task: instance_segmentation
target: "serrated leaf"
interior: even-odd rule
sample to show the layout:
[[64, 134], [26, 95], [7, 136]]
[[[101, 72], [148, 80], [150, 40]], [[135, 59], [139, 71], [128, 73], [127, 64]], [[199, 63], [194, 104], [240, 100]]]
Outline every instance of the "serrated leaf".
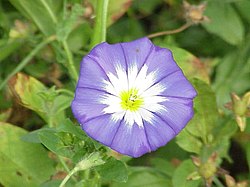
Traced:
[[[244, 27], [242, 22], [239, 16], [231, 4], [225, 1], [210, 0], [207, 4], [205, 14], [211, 20], [208, 22], [203, 24], [203, 25], [207, 31], [217, 35], [219, 36], [227, 42], [233, 45], [237, 45], [241, 43], [243, 41], [244, 33]], [[226, 21], [226, 20], [230, 20], [231, 21]]]
[[33, 187], [38, 186], [45, 181], [48, 180], [53, 173], [54, 172], [53, 163], [48, 157], [48, 152], [39, 144], [34, 144], [21, 141], [20, 137], [26, 134], [26, 131], [16, 126], [9, 124], [0, 122], [0, 183], [5, 186], [18, 187], [22, 186], [29, 187]]

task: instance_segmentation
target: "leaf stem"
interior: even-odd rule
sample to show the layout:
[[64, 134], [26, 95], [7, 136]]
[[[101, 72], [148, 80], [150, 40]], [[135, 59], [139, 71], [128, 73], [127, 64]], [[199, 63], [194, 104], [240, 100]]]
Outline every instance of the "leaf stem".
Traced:
[[107, 22], [108, 4], [109, 0], [97, 0], [97, 4], [96, 21], [94, 29], [94, 32], [91, 44], [91, 48], [97, 44], [102, 42], [106, 41], [106, 34]]
[[65, 170], [66, 170], [69, 174], [70, 170], [67, 165], [63, 159], [59, 154], [58, 157], [58, 158]]
[[23, 69], [41, 49], [49, 43], [55, 40], [56, 38], [57, 37], [53, 35], [49, 37], [36, 46], [20, 63], [18, 65], [3, 81], [0, 85], [0, 90], [2, 89], [11, 77]]
[[146, 37], [151, 38], [152, 38], [160, 36], [165, 35], [175, 34], [183, 31], [193, 25], [194, 24], [190, 22], [186, 22], [185, 24], [178, 28], [173, 30], [164, 31], [151, 34]]
[[61, 183], [59, 187], [64, 187], [64, 186], [73, 174], [77, 172], [78, 170], [78, 168], [76, 167], [72, 170], [71, 170]]
[[74, 65], [73, 56], [70, 50], [66, 41], [63, 41], [62, 43], [68, 59], [67, 64], [68, 69], [69, 67], [69, 72], [71, 76], [73, 79], [74, 80], [76, 81], [78, 78], [78, 74]]

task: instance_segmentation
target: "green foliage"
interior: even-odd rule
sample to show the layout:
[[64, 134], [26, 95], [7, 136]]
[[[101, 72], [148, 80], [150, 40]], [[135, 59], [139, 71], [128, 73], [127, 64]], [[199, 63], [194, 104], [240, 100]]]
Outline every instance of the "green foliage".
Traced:
[[55, 34], [56, 29], [56, 25], [58, 20], [57, 15], [58, 17], [58, 11], [61, 9], [62, 5], [62, 1], [56, 2], [49, 0], [32, 0], [34, 1], [25, 0], [21, 1], [17, 0], [10, 0], [11, 3], [25, 16], [29, 19], [32, 19], [34, 22], [43, 33], [48, 36]]
[[[221, 37], [226, 41], [231, 44], [234, 45], [240, 44], [243, 40], [244, 34], [244, 27], [242, 22], [239, 16], [231, 4], [224, 0], [218, 2], [218, 1], [214, 0], [210, 0], [206, 9], [206, 14], [209, 18], [211, 22], [204, 24], [204, 26], [208, 31], [217, 35]], [[224, 21], [226, 20], [230, 20], [230, 22], [228, 21]]]
[[11, 186], [15, 187], [22, 186], [31, 186], [29, 187], [38, 186], [46, 180], [48, 180], [55, 170], [53, 166], [53, 162], [48, 156], [48, 152], [41, 145], [24, 142], [19, 139], [28, 132], [16, 126], [10, 124], [4, 123], [0, 123], [0, 183], [6, 186]]
[[181, 187], [179, 186], [186, 187], [198, 187], [201, 182], [201, 180], [200, 179], [196, 180], [188, 180], [189, 175], [196, 171], [196, 169], [191, 160], [186, 160], [181, 163], [181, 164], [175, 171], [173, 175], [173, 180], [172, 178], [173, 183], [173, 187]]
[[[243, 166], [250, 168], [250, 151], [249, 144], [250, 128], [248, 95], [250, 88], [250, 25], [250, 0], [208, 0], [205, 6], [201, 0], [196, 1], [192, 0], [188, 1], [192, 10], [183, 9], [183, 1], [165, 0], [91, 0], [87, 1], [75, 0], [0, 0], [0, 186], [12, 187], [27, 186], [57, 187], [64, 186], [129, 187], [203, 187], [225, 187], [229, 180], [224, 173], [234, 174], [234, 178], [243, 182], [250, 179], [249, 173]], [[152, 38], [153, 44], [170, 49], [175, 60], [195, 88], [198, 94], [194, 101], [194, 117], [175, 139], [156, 151], [136, 159], [121, 155], [88, 137], [73, 118], [70, 106], [73, 96], [81, 60], [95, 44], [105, 41], [111, 43], [129, 41], [160, 31], [170, 30], [171, 35]], [[185, 30], [175, 30], [183, 25], [188, 16], [188, 23], [194, 23]], [[244, 100], [244, 111], [237, 101]], [[241, 184], [234, 180], [234, 185]], [[241, 127], [241, 133], [237, 125]]]

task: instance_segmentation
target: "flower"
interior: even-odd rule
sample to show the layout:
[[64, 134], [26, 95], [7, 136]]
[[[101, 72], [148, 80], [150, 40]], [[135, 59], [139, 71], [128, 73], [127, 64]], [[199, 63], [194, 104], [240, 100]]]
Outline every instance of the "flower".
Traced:
[[154, 151], [165, 144], [179, 133], [193, 116], [193, 99], [196, 95], [196, 91], [184, 76], [181, 70], [174, 61], [170, 50], [153, 45], [149, 39], [142, 38], [131, 42], [113, 44], [111, 45], [105, 42], [98, 45], [86, 56], [82, 60], [80, 72], [80, 76], [75, 93], [75, 97], [72, 103], [72, 110], [75, 117], [81, 125], [83, 130], [92, 138], [120, 153], [134, 157], [139, 157], [148, 152]]

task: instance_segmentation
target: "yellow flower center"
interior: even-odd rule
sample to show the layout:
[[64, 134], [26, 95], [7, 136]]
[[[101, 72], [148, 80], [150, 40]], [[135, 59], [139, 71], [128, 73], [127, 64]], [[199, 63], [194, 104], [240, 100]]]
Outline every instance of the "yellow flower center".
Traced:
[[140, 108], [143, 104], [144, 103], [143, 98], [138, 95], [138, 90], [133, 88], [127, 91], [123, 91], [120, 93], [121, 103], [120, 101], [121, 107], [121, 108], [125, 110], [136, 111]]

